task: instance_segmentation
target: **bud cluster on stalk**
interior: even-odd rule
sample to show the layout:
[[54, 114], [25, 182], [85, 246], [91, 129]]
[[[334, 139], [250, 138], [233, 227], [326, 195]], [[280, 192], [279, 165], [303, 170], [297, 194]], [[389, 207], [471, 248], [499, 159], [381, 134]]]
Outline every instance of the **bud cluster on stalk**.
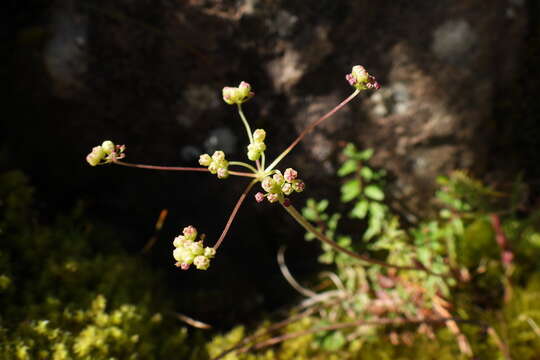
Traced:
[[125, 152], [125, 145], [115, 145], [111, 140], [106, 140], [99, 146], [93, 147], [92, 151], [87, 155], [86, 160], [91, 166], [106, 164], [121, 159], [125, 157], [124, 150]]
[[217, 177], [221, 179], [227, 178], [229, 175], [228, 169], [229, 163], [225, 158], [225, 155], [223, 151], [215, 151], [212, 156], [206, 154], [200, 155], [199, 160], [199, 165], [206, 166], [211, 174], [217, 174]]
[[355, 65], [352, 69], [351, 73], [346, 75], [346, 79], [350, 85], [354, 87], [360, 91], [370, 89], [378, 90], [381, 86], [376, 80], [374, 76], [370, 75], [364, 67], [359, 65]]
[[224, 87], [222, 91], [223, 99], [226, 103], [231, 105], [236, 104], [241, 104], [245, 102], [255, 95], [251, 90], [251, 87], [249, 83], [242, 81], [238, 87]]
[[259, 159], [262, 153], [266, 150], [266, 146], [264, 142], [266, 135], [266, 131], [262, 129], [258, 129], [253, 132], [253, 142], [248, 145], [247, 148], [248, 152], [247, 153], [249, 160], [255, 161]]
[[175, 265], [183, 270], [188, 270], [192, 263], [198, 270], [207, 270], [210, 265], [210, 260], [216, 255], [216, 250], [211, 247], [203, 248], [203, 240], [196, 241], [197, 237], [197, 230], [192, 226], [188, 226], [183, 229], [183, 234], [176, 237], [173, 242], [175, 248], [173, 252], [173, 258], [177, 261]]
[[281, 202], [287, 205], [290, 201], [285, 197], [290, 195], [294, 192], [301, 192], [305, 189], [305, 184], [302, 180], [297, 178], [298, 174], [297, 171], [291, 168], [287, 168], [283, 174], [277, 169], [272, 176], [267, 176], [261, 181], [261, 186], [266, 193], [258, 192], [255, 196], [256, 202], [261, 202], [266, 198], [270, 203]]

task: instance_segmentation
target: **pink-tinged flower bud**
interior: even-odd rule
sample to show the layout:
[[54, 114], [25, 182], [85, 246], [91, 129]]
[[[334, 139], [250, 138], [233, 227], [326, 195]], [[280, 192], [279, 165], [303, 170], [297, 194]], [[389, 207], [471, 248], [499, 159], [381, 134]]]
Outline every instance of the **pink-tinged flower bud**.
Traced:
[[287, 207], [291, 205], [291, 202], [289, 198], [285, 198], [283, 202], [283, 206]]
[[284, 183], [281, 188], [282, 192], [286, 195], [290, 195], [294, 191], [293, 187], [291, 183]]
[[269, 193], [266, 198], [267, 198], [267, 199], [270, 203], [274, 203], [278, 201], [279, 199], [279, 198], [278, 194], [273, 193]]
[[204, 251], [204, 256], [210, 259], [214, 257], [216, 253], [216, 250], [214, 248], [210, 247], [206, 247]]
[[272, 178], [277, 186], [281, 186], [285, 181], [284, 177], [279, 170], [276, 170], [276, 171]]
[[305, 184], [303, 181], [298, 179], [293, 181], [292, 184], [294, 191], [298, 192], [302, 192], [305, 188]]
[[265, 195], [261, 192], [257, 192], [255, 195], [255, 200], [259, 203], [263, 201], [265, 197]]
[[212, 160], [212, 158], [207, 154], [201, 154], [199, 158], [199, 164], [203, 166], [208, 166], [211, 164]]
[[253, 138], [255, 142], [263, 142], [265, 139], [266, 134], [265, 130], [261, 129], [256, 129], [253, 133]]
[[212, 160], [218, 163], [219, 163], [225, 160], [225, 155], [223, 151], [215, 151], [212, 156]]
[[198, 256], [194, 258], [193, 263], [198, 270], [207, 270], [210, 264], [210, 260], [207, 257], [203, 256]]
[[377, 90], [381, 87], [374, 77], [367, 72], [365, 68], [359, 65], [355, 65], [352, 69], [351, 73], [346, 75], [346, 79], [350, 85], [361, 91], [368, 89], [373, 89]]
[[238, 95], [243, 98], [246, 98], [254, 95], [255, 94], [251, 92], [251, 87], [249, 83], [243, 81], [238, 85], [239, 93]]
[[250, 84], [246, 82], [241, 82], [238, 87], [224, 87], [222, 91], [223, 99], [226, 103], [231, 105], [234, 104], [241, 104], [249, 99], [255, 95], [251, 90]]
[[222, 93], [223, 99], [226, 103], [231, 105], [235, 103], [235, 98], [236, 88], [232, 87], [224, 87], [222, 91]]
[[225, 168], [219, 168], [217, 171], [217, 177], [220, 179], [224, 179], [228, 177], [229, 175], [229, 173], [227, 169]]
[[188, 226], [183, 229], [183, 233], [186, 240], [190, 240], [193, 241], [195, 240], [197, 236], [197, 232], [196, 228], [190, 225], [191, 226]]
[[184, 270], [188, 270], [190, 266], [190, 264], [185, 263], [181, 263], [180, 266], [181, 269]]
[[284, 173], [284, 177], [287, 182], [291, 182], [296, 179], [298, 174], [297, 171], [291, 168], [287, 168]]
[[106, 154], [110, 154], [114, 152], [115, 150], [115, 146], [113, 142], [108, 140], [106, 141], [104, 141], [101, 146], [103, 150]]
[[267, 192], [272, 192], [274, 188], [274, 180], [270, 177], [268, 176], [264, 178], [261, 183], [261, 187]]

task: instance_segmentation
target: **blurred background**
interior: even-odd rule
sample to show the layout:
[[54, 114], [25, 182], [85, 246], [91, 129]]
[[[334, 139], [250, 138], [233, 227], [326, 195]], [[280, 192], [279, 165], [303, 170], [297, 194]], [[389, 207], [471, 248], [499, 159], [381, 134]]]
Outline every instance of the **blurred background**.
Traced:
[[[198, 154], [223, 149], [229, 158], [244, 159], [247, 140], [237, 113], [220, 99], [222, 86], [236, 86], [241, 80], [249, 82], [257, 95], [243, 106], [253, 128], [266, 128], [270, 158], [280, 153], [306, 125], [318, 118], [352, 92], [344, 77], [356, 63], [365, 66], [383, 86], [379, 92], [366, 92], [305, 139], [282, 164], [298, 169], [308, 188], [293, 200], [300, 209], [308, 196], [338, 200], [337, 158], [345, 142], [354, 142], [360, 148], [375, 148], [374, 164], [389, 170], [390, 205], [411, 222], [433, 211], [430, 203], [435, 187], [435, 177], [462, 168], [493, 184], [506, 183], [520, 173], [531, 186], [531, 199], [537, 199], [540, 176], [539, 114], [540, 4], [537, 0], [342, 1], [258, 0], [29, 0], [5, 2], [2, 14], [2, 96], [4, 113], [1, 128], [0, 168], [23, 172], [34, 189], [34, 206], [42, 222], [53, 223], [58, 216], [78, 209], [92, 226], [107, 228], [117, 247], [159, 273], [152, 281], [166, 288], [172, 309], [225, 329], [238, 322], [255, 321], [288, 305], [297, 295], [280, 275], [275, 255], [280, 245], [287, 244], [287, 263], [298, 279], [308, 280], [317, 268], [318, 245], [303, 241], [303, 231], [277, 206], [246, 201], [211, 267], [207, 272], [177, 270], [173, 265], [172, 240], [189, 223], [206, 233], [209, 246], [216, 240], [246, 182], [240, 178], [218, 181], [212, 176], [194, 173], [156, 172], [111, 166], [91, 168], [84, 159], [92, 147], [107, 139], [126, 146], [127, 161], [159, 165], [196, 166]], [[140, 253], [155, 232], [154, 225], [162, 209], [168, 209], [168, 216], [154, 246], [148, 252]], [[94, 251], [107, 254], [110, 242]]]

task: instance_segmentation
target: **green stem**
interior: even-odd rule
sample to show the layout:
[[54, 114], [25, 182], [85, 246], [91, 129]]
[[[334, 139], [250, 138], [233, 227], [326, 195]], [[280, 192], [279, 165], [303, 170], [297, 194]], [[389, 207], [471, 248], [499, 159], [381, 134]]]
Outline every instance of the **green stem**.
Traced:
[[304, 129], [294, 141], [268, 166], [269, 167], [264, 170], [267, 171], [271, 170], [301, 141], [301, 140], [317, 126], [325, 120], [333, 115], [355, 97], [357, 96], [360, 91], [356, 89], [351, 95], [327, 113]]
[[358, 254], [339, 245], [324, 235], [302, 216], [292, 205], [286, 206], [282, 203], [281, 204], [284, 209], [307, 231], [313, 234], [321, 241], [338, 251], [346, 254], [354, 258], [368, 263], [401, 270], [406, 270], [423, 271], [435, 276], [446, 276], [441, 274], [436, 274], [425, 268], [414, 266], [401, 266], [387, 263], [383, 261], [371, 258], [365, 255]]
[[241, 104], [237, 104], [239, 114], [245, 127], [250, 143], [253, 143], [253, 137], [251, 129], [247, 120], [242, 110]]
[[249, 169], [255, 173], [257, 173], [257, 169], [256, 169], [252, 166], [246, 163], [237, 161], [231, 161], [230, 160], [229, 165], [236, 166], [241, 166]]

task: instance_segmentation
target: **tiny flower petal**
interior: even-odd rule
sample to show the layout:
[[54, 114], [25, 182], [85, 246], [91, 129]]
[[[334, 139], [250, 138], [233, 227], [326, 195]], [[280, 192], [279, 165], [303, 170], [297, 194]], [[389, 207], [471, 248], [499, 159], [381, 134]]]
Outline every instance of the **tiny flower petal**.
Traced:
[[265, 195], [261, 192], [257, 192], [255, 195], [255, 200], [259, 203], [263, 201], [265, 197]]

